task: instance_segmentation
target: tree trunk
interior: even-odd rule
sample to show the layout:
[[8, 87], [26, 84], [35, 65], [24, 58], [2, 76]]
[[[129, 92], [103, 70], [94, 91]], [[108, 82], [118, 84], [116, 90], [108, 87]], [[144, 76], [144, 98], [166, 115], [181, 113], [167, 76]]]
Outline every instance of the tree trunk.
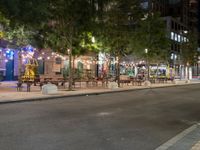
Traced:
[[95, 75], [98, 79], [99, 75], [98, 72], [99, 74], [98, 69], [99, 68], [98, 61], [98, 54], [96, 55], [95, 64]]
[[116, 57], [117, 62], [116, 65], [116, 77], [118, 85], [119, 88], [120, 86], [120, 61], [119, 57]]
[[73, 35], [74, 31], [73, 24], [70, 24], [69, 29], [70, 30], [69, 33], [69, 52], [68, 50], [69, 56], [69, 87], [68, 88], [70, 92], [72, 89], [73, 78], [73, 74], [72, 71], [73, 73], [72, 66], [72, 55], [73, 41]]
[[76, 56], [72, 56], [72, 74], [73, 78], [75, 74], [75, 62]]
[[189, 75], [189, 71], [190, 67], [191, 66], [187, 65], [187, 79], [190, 80]]

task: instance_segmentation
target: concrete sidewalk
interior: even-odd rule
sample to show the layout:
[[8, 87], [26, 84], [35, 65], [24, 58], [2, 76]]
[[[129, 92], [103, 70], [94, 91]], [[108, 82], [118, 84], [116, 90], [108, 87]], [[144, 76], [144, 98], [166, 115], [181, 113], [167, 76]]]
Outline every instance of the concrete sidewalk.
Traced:
[[200, 124], [196, 124], [183, 131], [179, 134], [168, 141], [156, 149], [157, 150], [200, 150]]
[[200, 83], [200, 80], [193, 80], [189, 83], [185, 83], [185, 81], [179, 81], [175, 84], [170, 82], [171, 83], [157, 84], [153, 84], [149, 87], [143, 86], [145, 85], [139, 86], [134, 86], [128, 85], [130, 86], [124, 86], [121, 88], [113, 89], [103, 88], [102, 86], [96, 87], [84, 88], [74, 89], [73, 91], [69, 91], [66, 89], [59, 89], [59, 91], [55, 94], [53, 94], [45, 95], [41, 93], [40, 88], [39, 86], [32, 86], [31, 88], [31, 92], [26, 92], [26, 87], [23, 88], [25, 89], [21, 92], [17, 92], [16, 87], [16, 83], [14, 82], [2, 82], [0, 85], [0, 104], [2, 104], [14, 102], [19, 102], [30, 101], [41, 100], [57, 98], [65, 97], [80, 96], [94, 95], [101, 94], [117, 92], [120, 92], [134, 90], [138, 90], [152, 88], [157, 88], [174, 86], [187, 85], [192, 84], [196, 84]]

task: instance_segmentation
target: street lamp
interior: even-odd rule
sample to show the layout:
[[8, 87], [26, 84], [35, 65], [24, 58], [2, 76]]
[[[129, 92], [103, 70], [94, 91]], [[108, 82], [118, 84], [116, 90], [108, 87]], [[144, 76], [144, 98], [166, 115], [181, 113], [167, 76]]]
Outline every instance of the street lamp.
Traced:
[[145, 52], [146, 56], [146, 60], [147, 72], [147, 79], [149, 82], [149, 67], [148, 54], [148, 49], [146, 47]]
[[95, 43], [96, 42], [95, 37], [92, 37], [92, 43]]

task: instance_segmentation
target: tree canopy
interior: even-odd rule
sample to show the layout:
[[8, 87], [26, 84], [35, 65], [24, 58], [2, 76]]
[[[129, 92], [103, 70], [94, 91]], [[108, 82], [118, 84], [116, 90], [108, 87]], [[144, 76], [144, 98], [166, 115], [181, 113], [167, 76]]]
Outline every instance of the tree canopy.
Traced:
[[[109, 52], [115, 55], [121, 55], [121, 56], [133, 53], [139, 56], [143, 56], [144, 49], [148, 48], [150, 57], [155, 60], [161, 55], [163, 59], [166, 55], [166, 50], [169, 45], [167, 38], [164, 22], [158, 14], [147, 13], [149, 14], [145, 20], [141, 20], [146, 12], [143, 11], [140, 6], [140, 0], [67, 0], [25, 0], [0, 0], [0, 7], [2, 15], [10, 20], [10, 28], [14, 30], [20, 26], [31, 32], [28, 33], [33, 33], [31, 38], [37, 47], [44, 48], [50, 48], [56, 51], [66, 54], [68, 49], [73, 49], [72, 53], [76, 55], [84, 54], [88, 50], [95, 49], [95, 51], [102, 50]], [[91, 37], [95, 37], [96, 41], [95, 43], [91, 42]]]
[[166, 56], [170, 55], [168, 53], [170, 49], [170, 39], [167, 37], [168, 35], [165, 23], [163, 19], [163, 18], [160, 17], [159, 13], [148, 13], [143, 17], [138, 25], [134, 38], [132, 40], [132, 45], [135, 50], [134, 53], [139, 56], [144, 57], [145, 53], [145, 49], [148, 49], [148, 55], [150, 58], [152, 62], [165, 61], [167, 61], [168, 57]]
[[187, 40], [185, 41], [183, 41], [181, 48], [181, 58], [182, 62], [186, 65], [190, 65], [196, 63], [197, 63], [198, 59], [196, 58], [196, 59], [194, 58], [200, 56], [199, 55], [198, 53], [200, 52], [197, 51], [198, 45], [198, 41], [197, 34], [192, 32], [189, 32], [187, 36]]

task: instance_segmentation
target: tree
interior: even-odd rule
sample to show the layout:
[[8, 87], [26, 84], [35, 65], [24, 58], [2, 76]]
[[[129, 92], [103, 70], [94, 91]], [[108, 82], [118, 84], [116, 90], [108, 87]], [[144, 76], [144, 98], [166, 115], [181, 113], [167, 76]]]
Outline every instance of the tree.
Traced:
[[183, 40], [183, 42], [181, 46], [181, 59], [183, 63], [187, 68], [187, 76], [189, 81], [189, 69], [192, 64], [199, 63], [197, 62], [198, 60], [194, 58], [197, 57], [198, 57], [198, 50], [197, 52], [198, 44], [198, 39], [197, 34], [191, 31], [190, 30], [187, 36], [186, 34], [186, 40]]
[[37, 29], [41, 27], [41, 25], [48, 23], [49, 19], [49, 17], [47, 17], [51, 15], [51, 13], [49, 10], [50, 2], [52, 1], [48, 0], [25, 0], [27, 1], [21, 0], [0, 0], [0, 9], [2, 13], [6, 18], [10, 19], [10, 22], [11, 26], [15, 26], [15, 24], [25, 25], [31, 27], [37, 28]]
[[79, 35], [82, 35], [87, 32], [90, 31], [90, 26], [93, 21], [92, 7], [91, 3], [87, 0], [70, 0], [66, 1], [64, 0], [60, 0], [54, 1], [52, 0], [49, 9], [51, 13], [50, 18], [50, 24], [47, 24], [43, 29], [41, 33], [42, 35], [43, 33], [42, 40], [44, 41], [45, 47], [49, 47], [57, 50], [64, 54], [69, 54], [69, 90], [72, 90], [72, 79], [73, 81], [72, 72], [72, 64], [71, 66], [72, 55], [75, 51], [74, 50], [76, 46], [76, 51], [81, 49], [77, 48], [77, 47], [81, 41], [81, 36]]
[[22, 84], [22, 77], [21, 79], [22, 75], [22, 50], [23, 48], [31, 43], [31, 39], [32, 35], [31, 32], [26, 30], [24, 26], [22, 26], [18, 25], [13, 28], [7, 27], [9, 28], [5, 29], [5, 34], [4, 39], [6, 39], [9, 43], [8, 47], [9, 46], [10, 47], [18, 50], [18, 83]]
[[70, 58], [69, 63], [70, 70], [69, 77], [69, 89], [72, 90], [72, 83], [71, 60], [71, 54], [80, 54], [85, 52], [85, 48], [81, 47], [82, 38], [85, 37], [87, 40], [87, 36], [84, 36], [84, 33], [91, 32], [92, 24], [95, 20], [94, 15], [94, 1], [86, 0], [56, 0], [58, 1], [50, 0], [9, 0], [11, 1], [4, 0], [0, 0], [0, 7], [4, 15], [12, 20], [11, 24], [14, 29], [19, 23], [19, 25], [28, 27], [34, 33], [34, 38], [36, 42], [37, 47], [43, 48], [47, 48], [47, 47], [60, 52], [64, 54], [69, 54]]
[[149, 80], [150, 76], [150, 63], [156, 63], [157, 65], [160, 63], [166, 63], [168, 60], [169, 56], [170, 40], [168, 36], [167, 31], [166, 25], [163, 19], [164, 18], [161, 18], [159, 13], [153, 13], [150, 11], [146, 13], [139, 23], [136, 30], [134, 38], [132, 40], [132, 46], [134, 49], [134, 54], [141, 58], [145, 58], [146, 59], [147, 71], [147, 80]]
[[132, 42], [133, 46], [135, 49], [135, 54], [139, 56], [140, 57], [146, 57], [145, 50], [146, 49], [148, 49], [148, 56], [151, 62], [159, 63], [160, 62], [167, 61], [169, 56], [168, 55], [170, 54], [168, 54], [170, 46], [170, 39], [166, 36], [168, 36], [166, 26], [164, 21], [163, 18], [160, 17], [159, 13], [150, 13], [146, 14], [145, 18], [142, 18], [136, 30], [135, 35]]
[[1, 34], [1, 38], [2, 38], [8, 42], [8, 45], [6, 45], [10, 48], [13, 48], [19, 50], [18, 53], [18, 82], [21, 83], [22, 81], [21, 77], [22, 69], [22, 57], [21, 52], [22, 48], [30, 44], [31, 38], [32, 33], [24, 26], [20, 24], [15, 23], [15, 25], [12, 21], [11, 22], [12, 18], [8, 16], [10, 15], [5, 14], [1, 12], [0, 11], [0, 16]]
[[101, 2], [102, 9], [100, 9], [100, 13], [98, 15], [99, 32], [100, 34], [97, 33], [102, 40], [103, 43], [106, 50], [116, 57], [117, 60], [118, 58], [118, 62], [116, 65], [116, 78], [118, 82], [118, 86], [120, 87], [120, 64], [119, 64], [122, 57], [127, 55], [131, 53], [132, 49], [131, 50], [129, 46], [130, 44], [130, 40], [133, 35], [132, 33], [134, 30], [134, 24], [138, 21], [141, 16], [140, 4], [139, 1], [135, 0], [130, 1], [128, 0], [113, 0], [109, 1], [104, 1], [104, 6]]

